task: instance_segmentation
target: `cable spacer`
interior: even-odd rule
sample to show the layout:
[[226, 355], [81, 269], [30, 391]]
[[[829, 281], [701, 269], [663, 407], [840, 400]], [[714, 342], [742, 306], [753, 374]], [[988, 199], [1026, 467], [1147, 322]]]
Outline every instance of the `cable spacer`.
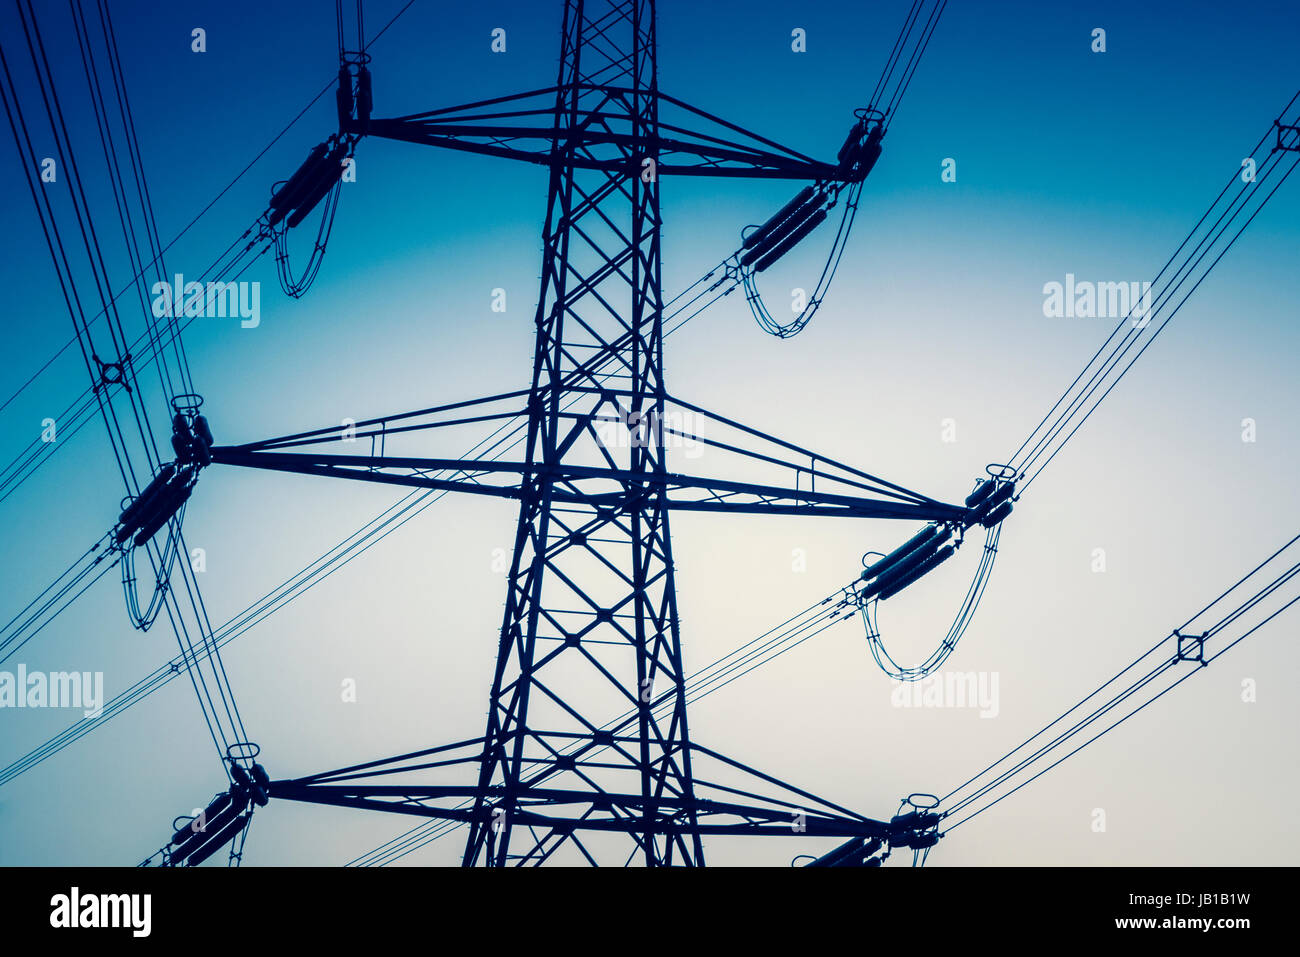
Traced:
[[[1278, 120], [1273, 124], [1277, 134], [1276, 144], [1273, 151], [1300, 152], [1300, 125], [1284, 125]], [[1292, 134], [1291, 138], [1285, 141], [1283, 136], [1284, 132]]]
[[1175, 629], [1173, 636], [1177, 642], [1177, 661], [1191, 661], [1199, 663], [1201, 667], [1207, 667], [1208, 663], [1204, 656], [1204, 642], [1209, 633], [1203, 633], [1199, 635], [1185, 635]]
[[122, 385], [129, 393], [132, 387], [125, 377], [125, 366], [130, 360], [129, 354], [114, 362], [105, 362], [96, 356], [94, 358], [99, 367], [99, 379], [94, 388], [96, 392], [107, 388], [112, 385]]

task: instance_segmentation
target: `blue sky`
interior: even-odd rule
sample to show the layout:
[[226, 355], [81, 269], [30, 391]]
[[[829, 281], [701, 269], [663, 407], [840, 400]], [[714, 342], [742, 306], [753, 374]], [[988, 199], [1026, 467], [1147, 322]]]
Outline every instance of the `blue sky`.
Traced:
[[[838, 280], [813, 324], [788, 342], [765, 337], [733, 295], [668, 342], [668, 386], [680, 396], [947, 500], [960, 499], [984, 465], [1011, 452], [1110, 330], [1103, 320], [1044, 318], [1042, 285], [1065, 279], [1150, 280], [1296, 88], [1294, 4], [1259, 3], [1248, 16], [1220, 3], [950, 3], [871, 176]], [[705, 701], [692, 720], [703, 743], [870, 814], [888, 815], [908, 790], [947, 790], [1134, 657], [1298, 529], [1293, 477], [1300, 455], [1295, 416], [1297, 189], [1290, 181], [1009, 520], [988, 601], [948, 668], [1000, 673], [1000, 716], [893, 710], [856, 624], [846, 624]], [[245, 277], [262, 281], [262, 324], [200, 319], [185, 341], [218, 443], [235, 442], [526, 386], [546, 184], [541, 168], [369, 139], [358, 147], [358, 182], [346, 184], [320, 279], [301, 301], [281, 296], [269, 257]], [[511, 540], [514, 511], [502, 503], [448, 499], [228, 647], [225, 663], [272, 776], [291, 776], [479, 733], [505, 585], [490, 556]], [[1168, 699], [939, 847], [930, 864], [1262, 864], [1294, 861], [1300, 835], [1285, 819], [1211, 845], [1205, 838], [1223, 814], [1295, 785], [1292, 734], [1300, 709], [1278, 680], [1300, 657], [1282, 621]], [[336, 68], [333, 12], [319, 3], [114, 3], [113, 10], [160, 233], [170, 239], [326, 84]], [[903, 2], [660, 3], [660, 88], [801, 151], [830, 159], [873, 84], [908, 6]], [[163, 843], [172, 817], [206, 801], [221, 779], [189, 687], [179, 681], [0, 790], [0, 864], [133, 863]], [[700, 666], [845, 583], [868, 548], [890, 548], [911, 532], [897, 525], [685, 516], [673, 527], [687, 665]], [[224, 621], [398, 498], [385, 489], [215, 467], [204, 474], [186, 518], [186, 537], [209, 554], [201, 582], [213, 621]], [[416, 3], [372, 48], [376, 115], [396, 115], [553, 84], [558, 53], [559, 3]], [[101, 423], [93, 422], [0, 506], [0, 618], [7, 620], [113, 522], [122, 493]], [[6, 227], [0, 264], [10, 336], [0, 386], [6, 399], [72, 332], [8, 134], [0, 153]], [[167, 631], [133, 632], [110, 574], [22, 651], [29, 669], [102, 671], [111, 697], [176, 653]], [[671, 295], [735, 248], [742, 226], [763, 220], [796, 190], [790, 183], [664, 182], [664, 292]], [[271, 186], [334, 128], [332, 96], [326, 94], [168, 255], [171, 270], [196, 275], [264, 209]], [[409, 826], [382, 816], [277, 804], [258, 813], [247, 862], [341, 864]], [[41, 23], [95, 202], [109, 202], [66, 9], [40, 4]], [[6, 464], [88, 381], [79, 357], [69, 352], [0, 414], [0, 451]], [[890, 614], [899, 647], [924, 658], [966, 587], [957, 563]], [[11, 761], [69, 723], [66, 712], [0, 713], [0, 761]], [[763, 278], [779, 306], [787, 288], [813, 280], [821, 249], [813, 239]], [[803, 847], [782, 847], [708, 845], [717, 863], [784, 863]], [[10, 64], [26, 64], [11, 8], [0, 16]], [[452, 863], [460, 845], [452, 836], [407, 862]], [[401, 5], [392, 0], [366, 4], [372, 35]], [[1235, 691], [1246, 676], [1260, 679], [1260, 701], [1244, 706]], [[129, 278], [104, 206], [116, 282]], [[42, 116], [33, 88], [19, 79], [30, 123]], [[1239, 441], [1244, 417], [1258, 420], [1259, 442]], [[1109, 810], [1106, 835], [1088, 828], [1095, 807]], [[357, 680], [358, 703], [339, 702], [344, 678]], [[207, 30], [207, 53], [190, 52], [192, 28]], [[494, 27], [507, 29], [507, 53], [489, 51]], [[807, 53], [790, 51], [792, 28], [807, 30]], [[507, 312], [490, 311], [492, 289], [507, 289]], [[1107, 30], [1107, 52], [1090, 52], [1093, 28]], [[1096, 547], [1110, 556], [1105, 575], [1089, 568]], [[808, 552], [808, 571], [791, 572], [793, 548]], [[941, 421], [956, 420], [957, 442], [941, 442]], [[956, 159], [957, 182], [940, 182], [946, 157]]]

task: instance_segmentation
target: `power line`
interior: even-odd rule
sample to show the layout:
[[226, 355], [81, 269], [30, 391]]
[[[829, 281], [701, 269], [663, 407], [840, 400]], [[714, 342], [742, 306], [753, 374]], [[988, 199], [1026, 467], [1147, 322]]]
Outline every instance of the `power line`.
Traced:
[[[1207, 658], [1207, 644], [1300, 577], [1300, 561], [1296, 561], [1242, 596], [1212, 624], [1197, 626], [1195, 622], [1260, 576], [1260, 572], [1300, 542], [1299, 534], [1273, 553], [1195, 615], [1025, 741], [944, 795], [940, 802], [945, 818], [975, 807], [946, 828], [946, 833], [1005, 799], [1141, 711], [1300, 601], [1298, 593]], [[1131, 700], [1138, 702], [1091, 737], [1020, 782], [1014, 783], [1088, 728], [1129, 706]], [[1060, 726], [1064, 728], [1032, 752], [1012, 764], [1011, 759]], [[1162, 688], [1157, 684], [1162, 677], [1185, 664], [1191, 669]], [[1063, 722], [1095, 699], [1102, 702], [1067, 727]], [[1107, 691], [1132, 671], [1142, 673], [1114, 693]], [[995, 774], [1002, 765], [1010, 765]]]
[[[110, 301], [115, 302], [142, 279], [146, 270], [160, 264], [163, 256], [182, 238], [294, 127], [318, 101], [335, 87], [336, 79], [332, 77], [305, 105], [204, 207], [147, 263], [134, 275], [130, 282], [113, 295]], [[0, 413], [7, 407], [78, 340], [75, 336], [66, 342], [0, 405]], [[369, 42], [365, 49], [372, 45], [412, 7], [417, 0], [409, 0]], [[106, 310], [98, 313], [88, 320], [92, 324], [105, 316]], [[111, 16], [105, 7], [105, 14], [111, 22]], [[20, 155], [35, 155], [28, 152], [20, 151]], [[241, 239], [250, 234], [246, 230]]]
[[[1281, 151], [1275, 147], [1258, 163], [1255, 176], [1242, 182], [1235, 172], [1150, 284], [1156, 288], [1153, 304], [1145, 305], [1147, 295], [1139, 297], [1087, 364], [1009, 460], [1023, 481], [1021, 494], [1072, 437], [1187, 301], [1290, 175], [1297, 163], [1292, 163], [1248, 215], [1244, 222], [1192, 281], [1192, 277], [1240, 215], [1246, 211], [1272, 173], [1282, 165]], [[1192, 283], [1119, 373], [1111, 374], [1187, 282]], [[1213, 215], [1236, 182], [1240, 188], [1203, 233], [1202, 228]], [[1249, 154], [1252, 160], [1268, 140], [1274, 128], [1272, 124]], [[1174, 271], [1161, 285], [1161, 279], [1198, 234], [1199, 238], [1183, 257]], [[1300, 96], [1298, 90], [1278, 116], [1283, 119]], [[1034, 466], [1046, 454], [1046, 460], [1034, 470]], [[1135, 322], [1134, 312], [1142, 313]], [[1092, 397], [1105, 386], [1099, 397]], [[1125, 335], [1114, 342], [1122, 330]]]

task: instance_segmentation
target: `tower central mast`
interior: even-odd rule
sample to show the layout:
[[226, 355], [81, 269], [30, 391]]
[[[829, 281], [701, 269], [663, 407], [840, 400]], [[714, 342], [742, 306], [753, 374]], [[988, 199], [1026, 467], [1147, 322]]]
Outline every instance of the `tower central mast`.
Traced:
[[[538, 767], [548, 769], [547, 785], [599, 798], [601, 791], [640, 793], [643, 830], [628, 824], [637, 845], [630, 850], [647, 864], [702, 864], [702, 849], [695, 823], [680, 640], [664, 482], [642, 481], [665, 473], [663, 422], [664, 408], [655, 13], [654, 0], [568, 0], [565, 5], [560, 75], [556, 99], [526, 457], [527, 463], [488, 719], [475, 814], [464, 862], [501, 864], [547, 854], [570, 835], [552, 832], [521, 839], [512, 820]], [[563, 755], [585, 756], [604, 742], [597, 730], [610, 715], [636, 708], [639, 748], [607, 747], [599, 776], [586, 769], [552, 770]], [[616, 467], [625, 477], [603, 489], [584, 488], [583, 501], [558, 503], [553, 495], [567, 465]], [[590, 144], [568, 134], [584, 130], [609, 132], [608, 141]], [[667, 793], [676, 799], [673, 810], [661, 812], [658, 801]], [[597, 379], [594, 368], [617, 371]]]

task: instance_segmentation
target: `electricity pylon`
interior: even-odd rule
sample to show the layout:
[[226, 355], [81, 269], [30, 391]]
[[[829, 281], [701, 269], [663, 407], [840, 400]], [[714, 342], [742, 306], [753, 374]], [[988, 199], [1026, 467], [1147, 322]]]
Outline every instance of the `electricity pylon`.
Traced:
[[[705, 834], [790, 834], [845, 837], [860, 858], [901, 830], [827, 802], [696, 744], [689, 732], [669, 519], [676, 510], [923, 520], [963, 530], [979, 517], [970, 508], [944, 504], [681, 401], [668, 393], [664, 379], [660, 188], [677, 176], [756, 177], [807, 181], [822, 190], [866, 176], [882, 131], [861, 117], [835, 163], [818, 162], [662, 94], [656, 78], [655, 0], [565, 0], [558, 83], [556, 87], [394, 119], [371, 119], [350, 87], [344, 96], [344, 134], [376, 136], [521, 160], [547, 167], [549, 179], [533, 373], [528, 390], [369, 420], [353, 437], [370, 439], [370, 455], [336, 454], [311, 448], [342, 439], [343, 429], [329, 428], [211, 451], [217, 463], [504, 497], [520, 504], [484, 737], [269, 785], [270, 797], [385, 810], [469, 824], [464, 864], [531, 864], [554, 860], [702, 865]], [[389, 455], [388, 445], [415, 434], [519, 414], [527, 414], [521, 459]], [[762, 482], [670, 472], [667, 451], [677, 441], [698, 443], [714, 462], [767, 472]], [[707, 436], [677, 427], [678, 411], [698, 417], [723, 434]], [[661, 107], [675, 110], [699, 128], [660, 123]]]

